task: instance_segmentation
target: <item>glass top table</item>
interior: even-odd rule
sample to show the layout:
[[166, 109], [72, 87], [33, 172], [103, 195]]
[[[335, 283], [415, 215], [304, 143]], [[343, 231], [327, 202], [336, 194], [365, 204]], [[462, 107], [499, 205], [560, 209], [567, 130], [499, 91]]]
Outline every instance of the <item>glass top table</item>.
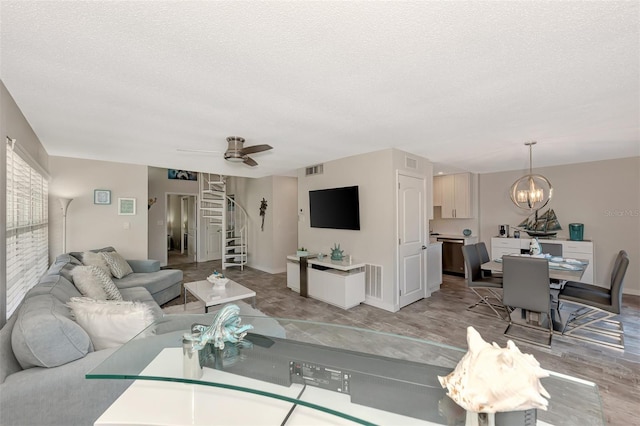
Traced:
[[[221, 416], [225, 408], [231, 416], [253, 416], [253, 424], [389, 424], [464, 425], [466, 412], [447, 397], [437, 378], [452, 371], [467, 350], [430, 341], [339, 325], [279, 318], [242, 316], [242, 324], [254, 325], [242, 346], [226, 344], [225, 349], [206, 359], [201, 379], [185, 379], [183, 371], [182, 337], [195, 323], [210, 325], [215, 314], [197, 315], [169, 315], [154, 324], [157, 335], [129, 341], [86, 375], [86, 379], [135, 379], [134, 384], [97, 420], [96, 425], [123, 424], [132, 415], [131, 424], [208, 424], [212, 415]], [[540, 380], [551, 396], [548, 411], [537, 410], [537, 425], [604, 425], [599, 389], [594, 383], [550, 372], [551, 376]], [[496, 424], [513, 424], [506, 421], [496, 417]], [[145, 404], [150, 404], [147, 412], [143, 412]], [[211, 400], [219, 403], [214, 410]], [[225, 393], [234, 392], [231, 400]], [[523, 414], [519, 412], [499, 415]]]

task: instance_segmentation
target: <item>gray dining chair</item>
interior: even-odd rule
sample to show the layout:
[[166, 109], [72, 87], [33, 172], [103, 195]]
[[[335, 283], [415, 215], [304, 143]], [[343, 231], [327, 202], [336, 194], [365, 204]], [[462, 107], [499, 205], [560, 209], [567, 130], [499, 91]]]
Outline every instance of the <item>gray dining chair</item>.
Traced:
[[563, 329], [562, 334], [571, 337], [605, 346], [624, 349], [624, 332], [622, 322], [610, 319], [621, 312], [624, 279], [629, 263], [629, 258], [626, 250], [620, 250], [616, 257], [610, 279], [609, 288], [578, 282], [570, 281], [565, 284], [558, 297], [560, 301], [580, 306], [577, 310], [571, 313]]
[[[562, 257], [563, 255], [563, 246], [558, 243], [540, 243], [541, 253], [546, 254], [553, 256], [557, 256]], [[552, 289], [558, 290], [562, 288], [565, 284], [567, 280], [551, 279], [550, 281]]]
[[541, 253], [545, 254], [549, 254], [552, 256], [563, 256], [563, 248], [561, 244], [557, 243], [539, 243], [540, 245]]
[[[491, 261], [485, 242], [480, 242], [475, 244], [480, 258], [480, 263], [483, 264]], [[481, 269], [482, 275], [484, 277], [494, 277], [501, 278], [502, 274], [493, 272], [489, 270]]]
[[466, 269], [466, 280], [468, 288], [480, 298], [475, 304], [468, 307], [471, 310], [479, 306], [487, 307], [491, 309], [495, 315], [502, 319], [508, 319], [510, 311], [502, 302], [502, 296], [499, 292], [502, 288], [502, 280], [494, 277], [483, 277], [481, 269], [481, 263], [477, 248], [475, 244], [471, 244], [462, 246], [463, 257]]
[[[512, 308], [519, 308], [527, 312], [527, 318], [525, 323], [514, 322], [511, 320], [504, 334], [515, 339], [543, 346], [550, 347], [553, 333], [553, 318], [551, 314], [551, 295], [549, 285], [549, 268], [548, 259], [516, 256], [503, 256], [503, 303]], [[527, 333], [525, 329], [521, 334], [514, 334], [515, 329], [521, 327], [536, 331]], [[539, 313], [538, 325], [532, 324], [532, 312]], [[538, 332], [544, 332], [544, 341], [535, 338]], [[547, 327], [542, 326], [546, 321]], [[543, 314], [547, 318], [542, 318]]]

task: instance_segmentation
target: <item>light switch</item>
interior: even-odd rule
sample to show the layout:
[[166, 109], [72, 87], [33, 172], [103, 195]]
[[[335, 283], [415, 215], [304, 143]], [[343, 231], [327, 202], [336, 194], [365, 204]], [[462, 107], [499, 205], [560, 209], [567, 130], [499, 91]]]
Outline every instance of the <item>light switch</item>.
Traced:
[[162, 226], [164, 224], [163, 220], [158, 220], [157, 223], [158, 226]]
[[130, 223], [128, 222], [124, 222], [123, 226], [125, 230], [131, 229], [130, 228]]

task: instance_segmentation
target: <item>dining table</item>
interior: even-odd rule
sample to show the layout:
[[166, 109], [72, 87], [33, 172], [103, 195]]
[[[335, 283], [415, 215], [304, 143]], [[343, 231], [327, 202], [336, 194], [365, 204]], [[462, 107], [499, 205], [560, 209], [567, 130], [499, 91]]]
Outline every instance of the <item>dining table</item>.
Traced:
[[[582, 277], [590, 261], [583, 259], [573, 259], [552, 257], [547, 259], [549, 260], [549, 275], [550, 279], [554, 279], [566, 281], [579, 281]], [[481, 269], [501, 273], [502, 271], [502, 258], [498, 259], [493, 259], [481, 265]], [[521, 254], [516, 256], [531, 257], [541, 257], [545, 258], [545, 256]]]

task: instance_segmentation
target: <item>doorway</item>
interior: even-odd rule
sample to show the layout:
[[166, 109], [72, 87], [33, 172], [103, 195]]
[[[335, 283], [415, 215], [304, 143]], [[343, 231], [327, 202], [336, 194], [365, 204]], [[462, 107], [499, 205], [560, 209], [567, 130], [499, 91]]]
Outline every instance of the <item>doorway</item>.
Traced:
[[184, 264], [197, 262], [198, 234], [198, 221], [197, 196], [194, 194], [167, 194], [166, 199], [167, 246], [167, 265]]
[[424, 177], [405, 174], [398, 174], [397, 198], [398, 224], [398, 262], [399, 304], [400, 308], [426, 297], [426, 256], [425, 251], [426, 247], [425, 218], [425, 203], [426, 183]]

